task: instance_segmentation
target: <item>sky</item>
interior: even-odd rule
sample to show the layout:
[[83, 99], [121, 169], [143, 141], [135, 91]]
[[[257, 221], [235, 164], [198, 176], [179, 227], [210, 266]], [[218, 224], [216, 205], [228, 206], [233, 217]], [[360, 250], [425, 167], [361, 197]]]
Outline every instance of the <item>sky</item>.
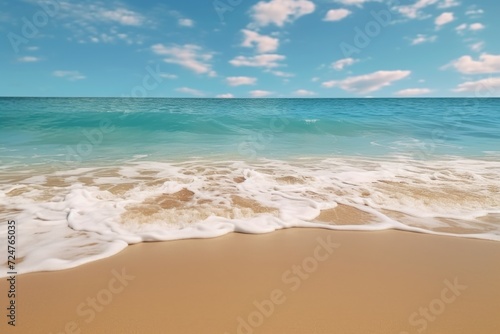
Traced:
[[0, 0], [0, 96], [164, 97], [273, 98], [298, 97], [323, 98], [380, 97], [500, 97], [500, 38], [499, 1], [443, 0], [180, 0], [132, 0], [110, 1], [84, 0]]

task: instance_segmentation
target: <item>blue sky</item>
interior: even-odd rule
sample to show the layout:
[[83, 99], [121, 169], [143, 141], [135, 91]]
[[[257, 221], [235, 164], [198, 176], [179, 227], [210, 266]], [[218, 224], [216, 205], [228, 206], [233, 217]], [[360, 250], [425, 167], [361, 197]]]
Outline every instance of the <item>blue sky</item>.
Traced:
[[246, 0], [114, 1], [32, 0], [10, 1], [0, 0], [0, 30], [1, 38], [0, 71], [0, 96], [100, 96], [169, 97], [379, 97], [500, 96], [500, 41], [499, 2], [488, 0], [477, 1], [459, 0]]

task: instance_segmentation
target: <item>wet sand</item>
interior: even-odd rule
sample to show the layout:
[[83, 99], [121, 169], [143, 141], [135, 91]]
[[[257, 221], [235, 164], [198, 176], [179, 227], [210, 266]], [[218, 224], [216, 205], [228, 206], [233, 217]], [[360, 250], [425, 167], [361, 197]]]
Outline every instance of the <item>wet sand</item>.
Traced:
[[17, 279], [17, 319], [15, 328], [6, 325], [7, 280], [0, 281], [1, 333], [213, 333], [318, 334], [347, 333], [351, 334], [464, 333], [499, 334], [500, 328], [500, 243], [487, 241], [419, 234], [398, 231], [352, 232], [304, 228], [286, 230], [260, 235], [231, 234], [215, 239], [146, 243], [130, 246], [118, 255], [69, 270], [19, 275]]

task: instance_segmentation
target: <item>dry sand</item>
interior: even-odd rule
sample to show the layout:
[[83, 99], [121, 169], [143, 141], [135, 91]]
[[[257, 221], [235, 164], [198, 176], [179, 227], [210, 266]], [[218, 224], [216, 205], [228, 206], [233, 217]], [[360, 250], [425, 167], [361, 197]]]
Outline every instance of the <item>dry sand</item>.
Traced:
[[[221, 333], [311, 334], [316, 333], [376, 334], [431, 333], [500, 334], [500, 243], [393, 231], [373, 232], [340, 232], [317, 229], [290, 229], [263, 235], [230, 234], [216, 239], [147, 243], [131, 246], [116, 256], [69, 270], [21, 275], [17, 277], [17, 327], [6, 326], [7, 318], [1, 315], [0, 333], [194, 333], [198, 334]], [[0, 283], [0, 305], [6, 315], [6, 280]]]

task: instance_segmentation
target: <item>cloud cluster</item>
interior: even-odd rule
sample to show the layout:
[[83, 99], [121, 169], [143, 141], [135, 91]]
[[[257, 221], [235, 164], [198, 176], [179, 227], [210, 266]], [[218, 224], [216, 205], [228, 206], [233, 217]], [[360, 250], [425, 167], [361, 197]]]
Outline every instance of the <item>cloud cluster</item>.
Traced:
[[237, 76], [239, 77], [228, 77], [226, 78], [226, 82], [231, 86], [251, 85], [252, 85], [256, 84], [257, 80], [257, 78], [253, 77]]
[[483, 74], [500, 73], [500, 55], [494, 55], [485, 53], [480, 55], [478, 60], [474, 60], [471, 56], [463, 56], [458, 59], [454, 61], [450, 64], [445, 66], [445, 68], [450, 66], [454, 68], [459, 72], [465, 74]]
[[403, 79], [410, 75], [411, 71], [394, 70], [396, 71], [379, 71], [364, 75], [349, 77], [345, 79], [323, 82], [323, 87], [338, 87], [346, 91], [363, 94], [377, 91], [384, 87], [391, 85], [395, 81]]
[[285, 59], [286, 57], [282, 55], [276, 54], [263, 54], [261, 55], [253, 56], [249, 57], [243, 56], [238, 56], [231, 60], [230, 59], [230, 64], [237, 67], [243, 67], [241, 66], [252, 67], [274, 68], [280, 66], [279, 62]]
[[274, 52], [278, 49], [279, 45], [279, 39], [269, 36], [262, 35], [254, 31], [243, 29], [242, 32], [244, 37], [243, 41], [241, 45], [244, 47], [256, 47], [257, 52], [262, 53]]
[[316, 6], [311, 0], [272, 0], [270, 1], [261, 1], [254, 5], [251, 10], [251, 16], [256, 26], [263, 27], [273, 24], [279, 27], [283, 26], [287, 23], [291, 22], [303, 16], [314, 12]]
[[207, 74], [210, 76], [216, 76], [216, 72], [212, 69], [212, 65], [210, 63], [213, 57], [213, 53], [211, 52], [204, 51], [202, 47], [193, 44], [177, 45], [166, 46], [162, 44], [156, 44], [151, 47], [153, 52], [158, 55], [166, 56], [163, 60], [167, 63], [177, 64], [190, 70], [198, 74]]
[[82, 74], [78, 71], [72, 71], [74, 70], [69, 71], [65, 70], [57, 70], [52, 73], [53, 76], [61, 78], [65, 78], [69, 80], [69, 81], [73, 81], [82, 80], [86, 78], [86, 76]]

